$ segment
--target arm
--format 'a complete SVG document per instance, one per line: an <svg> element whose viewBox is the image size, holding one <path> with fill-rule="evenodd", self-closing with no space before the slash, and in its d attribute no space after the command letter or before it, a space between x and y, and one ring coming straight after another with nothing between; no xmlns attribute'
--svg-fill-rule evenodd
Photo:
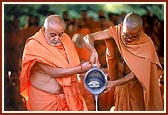
<svg viewBox="0 0 168 115"><path fill-rule="evenodd" d="M90 69L91 69L91 64L88 62L86 62L81 65L75 67L67 68L55 68L51 66L45 64L39 63L37 63L46 73L53 77L65 77L76 74L85 72Z"/></svg>
<svg viewBox="0 0 168 115"><path fill-rule="evenodd" d="M110 35L107 34L106 29L105 31L101 31L86 35L83 39L84 39L86 47L88 48L91 53L90 62L92 65L92 67L94 63L96 63L99 67L98 56L96 49L94 47L94 41L97 40L104 40L110 38Z"/></svg>
<svg viewBox="0 0 168 115"><path fill-rule="evenodd" d="M83 39L84 39L86 46L91 52L93 48L94 50L94 41L97 40L103 40L111 38L110 37L109 33L108 35L105 29L104 31L101 31L86 35Z"/></svg>
<svg viewBox="0 0 168 115"><path fill-rule="evenodd" d="M132 72L128 74L124 77L120 79L113 81L108 81L107 90L114 87L122 85L136 78L133 72Z"/></svg>

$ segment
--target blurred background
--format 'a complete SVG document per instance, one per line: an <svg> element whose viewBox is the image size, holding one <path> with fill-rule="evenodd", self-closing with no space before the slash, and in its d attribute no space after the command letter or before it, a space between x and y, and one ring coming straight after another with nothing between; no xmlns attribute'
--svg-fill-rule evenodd
<svg viewBox="0 0 168 115"><path fill-rule="evenodd" d="M13 4L7 3L3 5L3 11L4 17L3 22L4 26L3 28L4 32L4 36L3 40L4 44L4 97L4 111L22 111L26 110L25 105L25 101L19 93L19 78L21 67L21 61L23 50L25 43L26 39L31 36L40 29L43 24L44 19L51 14L57 14L63 17L66 24L66 28L65 32L71 37L75 44L78 44L74 36L77 32L83 35L105 29L112 25L116 25L121 23L125 15L130 12L135 12L142 16L144 23L144 32L151 37L154 43L161 63L164 69L164 12L165 5L160 3L156 4L149 3L137 4L111 3L105 3L101 4L87 3L82 4L76 3L65 3L63 4L54 2L56 3L48 4L35 3ZM108 111L114 105L113 92L108 92L108 93L100 95L99 104L99 110L103 110ZM104 41L96 42L96 49L98 49L99 59L101 65L101 69L107 74L107 66L105 54L106 48ZM81 81L79 84L81 91L83 95L86 100L89 110L95 110L94 100L91 94L89 94L83 86ZM86 61L89 59L81 54L82 50L77 50L81 61ZM161 92L164 101L163 91L164 81L163 76L160 80Z"/></svg>
<svg viewBox="0 0 168 115"><path fill-rule="evenodd" d="M98 20L98 11L100 10L104 10L106 17L108 13L114 13L119 15L123 13L135 12L141 15L145 15L149 13L152 15L156 15L159 19L163 21L164 17L164 5L162 4L119 4L120 3L115 4L111 3L103 4L89 4L89 2L86 4L78 4L72 3L68 4L64 4L58 3L60 4L55 3L51 4L11 4L5 4L4 7L4 11L5 21L9 21L13 19L15 17L19 17L20 21L20 26L21 28L25 26L27 23L27 21L26 20L28 15L32 15L37 16L40 18L40 25L42 24L44 19L48 14L53 13L63 16L63 12L68 10L69 18L80 18L81 16L80 14L81 10L85 10L84 9L88 11L88 15L89 17L93 17L96 20Z"/></svg>

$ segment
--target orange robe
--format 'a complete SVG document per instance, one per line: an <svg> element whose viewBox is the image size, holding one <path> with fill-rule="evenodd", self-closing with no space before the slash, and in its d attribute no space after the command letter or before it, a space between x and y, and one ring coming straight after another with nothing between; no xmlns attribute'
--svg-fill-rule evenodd
<svg viewBox="0 0 168 115"><path fill-rule="evenodd" d="M115 97L116 101L115 102L115 106L116 110L132 110L130 111L139 110L143 110L143 108L147 111L154 111L163 110L162 102L161 97L161 92L160 92L158 80L161 75L163 72L162 68L160 63L155 49L152 41L146 34L142 32L140 35L140 39L133 45L126 45L123 40L122 42L121 35L122 32L121 25L109 27L107 31L110 36L113 37L121 54L128 66L135 75L137 79L126 84L118 87L116 87L116 92ZM137 100L142 100L141 104L145 104L144 105L140 105ZM138 107L138 106L142 106L143 107Z"/></svg>
<svg viewBox="0 0 168 115"><path fill-rule="evenodd" d="M28 110L41 110L56 111L54 110L61 111L65 110L76 111L81 110L83 111L87 110L86 104L78 88L77 83L77 78L76 74L71 76L68 76L64 78L56 78L59 84L63 87L64 93L65 94L55 95L43 92L32 87L29 80L30 74L31 69L35 63L36 62L38 62L46 64L56 68L65 68L72 67L76 66L80 64L79 58L76 52L75 47L69 36L67 34L63 34L62 41L63 45L65 49L65 52L61 53L57 48L50 45L46 42L44 36L40 29L40 31L36 33L33 37L29 38L26 42L22 63L22 69L20 77L20 89L21 95L27 99L28 98L27 102L27 106ZM68 60L67 59L64 54L66 53ZM31 106L28 104L33 103ZM33 102L30 101L33 100Z"/></svg>
<svg viewBox="0 0 168 115"><path fill-rule="evenodd" d="M85 27L78 29L77 33L80 33L84 35L91 33L91 31L88 27Z"/></svg>
<svg viewBox="0 0 168 115"><path fill-rule="evenodd" d="M20 41L19 45L20 49L19 48L21 55L23 52L23 50L25 45L26 39L32 36L37 32L39 31L41 27L39 26L31 25L33 26L29 26L21 30L19 35Z"/></svg>
<svg viewBox="0 0 168 115"><path fill-rule="evenodd" d="M75 48L76 46L76 50L78 54L80 60L85 62L89 61L90 57L90 53L88 49L85 45L81 47L80 47L76 45ZM89 28L87 27L82 27L84 28L80 28L78 31L78 33L82 34L83 35L89 34L91 32ZM80 38L79 37L79 39L80 39ZM84 41L83 40L83 42L84 42Z"/></svg>
<svg viewBox="0 0 168 115"><path fill-rule="evenodd" d="M80 90L85 100L89 111L94 111L95 109L95 103L93 94L90 93L83 84L85 84L82 82L84 82L83 78L85 73L80 75L81 77L81 78L78 82ZM81 62L81 63L86 62L88 62L90 58L90 52L86 46L85 45L81 45L81 48L79 44L81 41L84 42L82 38L77 38L80 40L76 40L75 47L78 54L79 58ZM79 28L77 32L78 33L79 33L84 36L85 35L91 33L91 30L87 27L81 27L83 28Z"/></svg>
<svg viewBox="0 0 168 115"><path fill-rule="evenodd" d="M80 59L80 60L85 62L89 61L90 57L90 53L86 47L87 46L80 47L82 48L75 46L77 52Z"/></svg>

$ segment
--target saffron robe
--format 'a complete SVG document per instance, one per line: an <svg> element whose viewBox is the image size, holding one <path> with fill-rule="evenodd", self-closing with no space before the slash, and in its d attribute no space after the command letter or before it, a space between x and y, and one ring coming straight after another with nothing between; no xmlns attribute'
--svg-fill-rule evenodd
<svg viewBox="0 0 168 115"><path fill-rule="evenodd" d="M77 78L76 74L71 76L67 76L62 78L56 78L56 79L61 86L62 86L64 91L64 95L60 94L61 95L55 95L43 92L32 87L29 80L30 74L31 69L35 63L36 62L38 62L46 64L56 68L65 68L78 66L80 63L79 58L76 52L75 47L73 43L68 35L64 33L61 39L62 42L66 52L67 58L66 58L64 54L60 52L57 48L48 44L45 39L44 36L41 31L38 32L32 37L27 40L26 43L23 56L22 65L22 70L20 76L20 91L21 95L27 99L28 98L28 110L44 110L53 111L57 110L60 111L65 110L76 111L80 110L84 111L88 109L85 102L78 88L77 83ZM34 100L35 101L33 107L29 107L30 100ZM33 99L29 99L30 94L32 98L33 96ZM40 101L38 100L41 99Z"/></svg>
<svg viewBox="0 0 168 115"><path fill-rule="evenodd" d="M161 98L161 94L160 92L158 78L162 75L163 71L160 63L153 43L149 36L148 37L145 33L141 32L139 39L135 44L130 45L126 44L121 38L122 28L121 24L117 26L112 26L107 29L107 33L114 39L121 54L124 59L124 60L128 66L135 75L137 79L126 84L118 87L116 87L116 91L115 98L116 99L115 104L115 109L119 111L120 110L126 110L131 111L142 110L143 107L138 108L138 106L144 106L144 110L147 111L159 111L163 110L162 102ZM140 103L142 104L144 103L144 105L140 105L135 101L138 101L140 98L145 102Z"/></svg>

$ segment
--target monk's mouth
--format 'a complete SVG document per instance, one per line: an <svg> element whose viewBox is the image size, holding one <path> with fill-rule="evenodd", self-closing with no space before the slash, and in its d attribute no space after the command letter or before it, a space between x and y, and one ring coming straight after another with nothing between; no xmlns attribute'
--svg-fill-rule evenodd
<svg viewBox="0 0 168 115"><path fill-rule="evenodd" d="M60 40L56 40L51 43L56 44L57 44L62 42Z"/></svg>

